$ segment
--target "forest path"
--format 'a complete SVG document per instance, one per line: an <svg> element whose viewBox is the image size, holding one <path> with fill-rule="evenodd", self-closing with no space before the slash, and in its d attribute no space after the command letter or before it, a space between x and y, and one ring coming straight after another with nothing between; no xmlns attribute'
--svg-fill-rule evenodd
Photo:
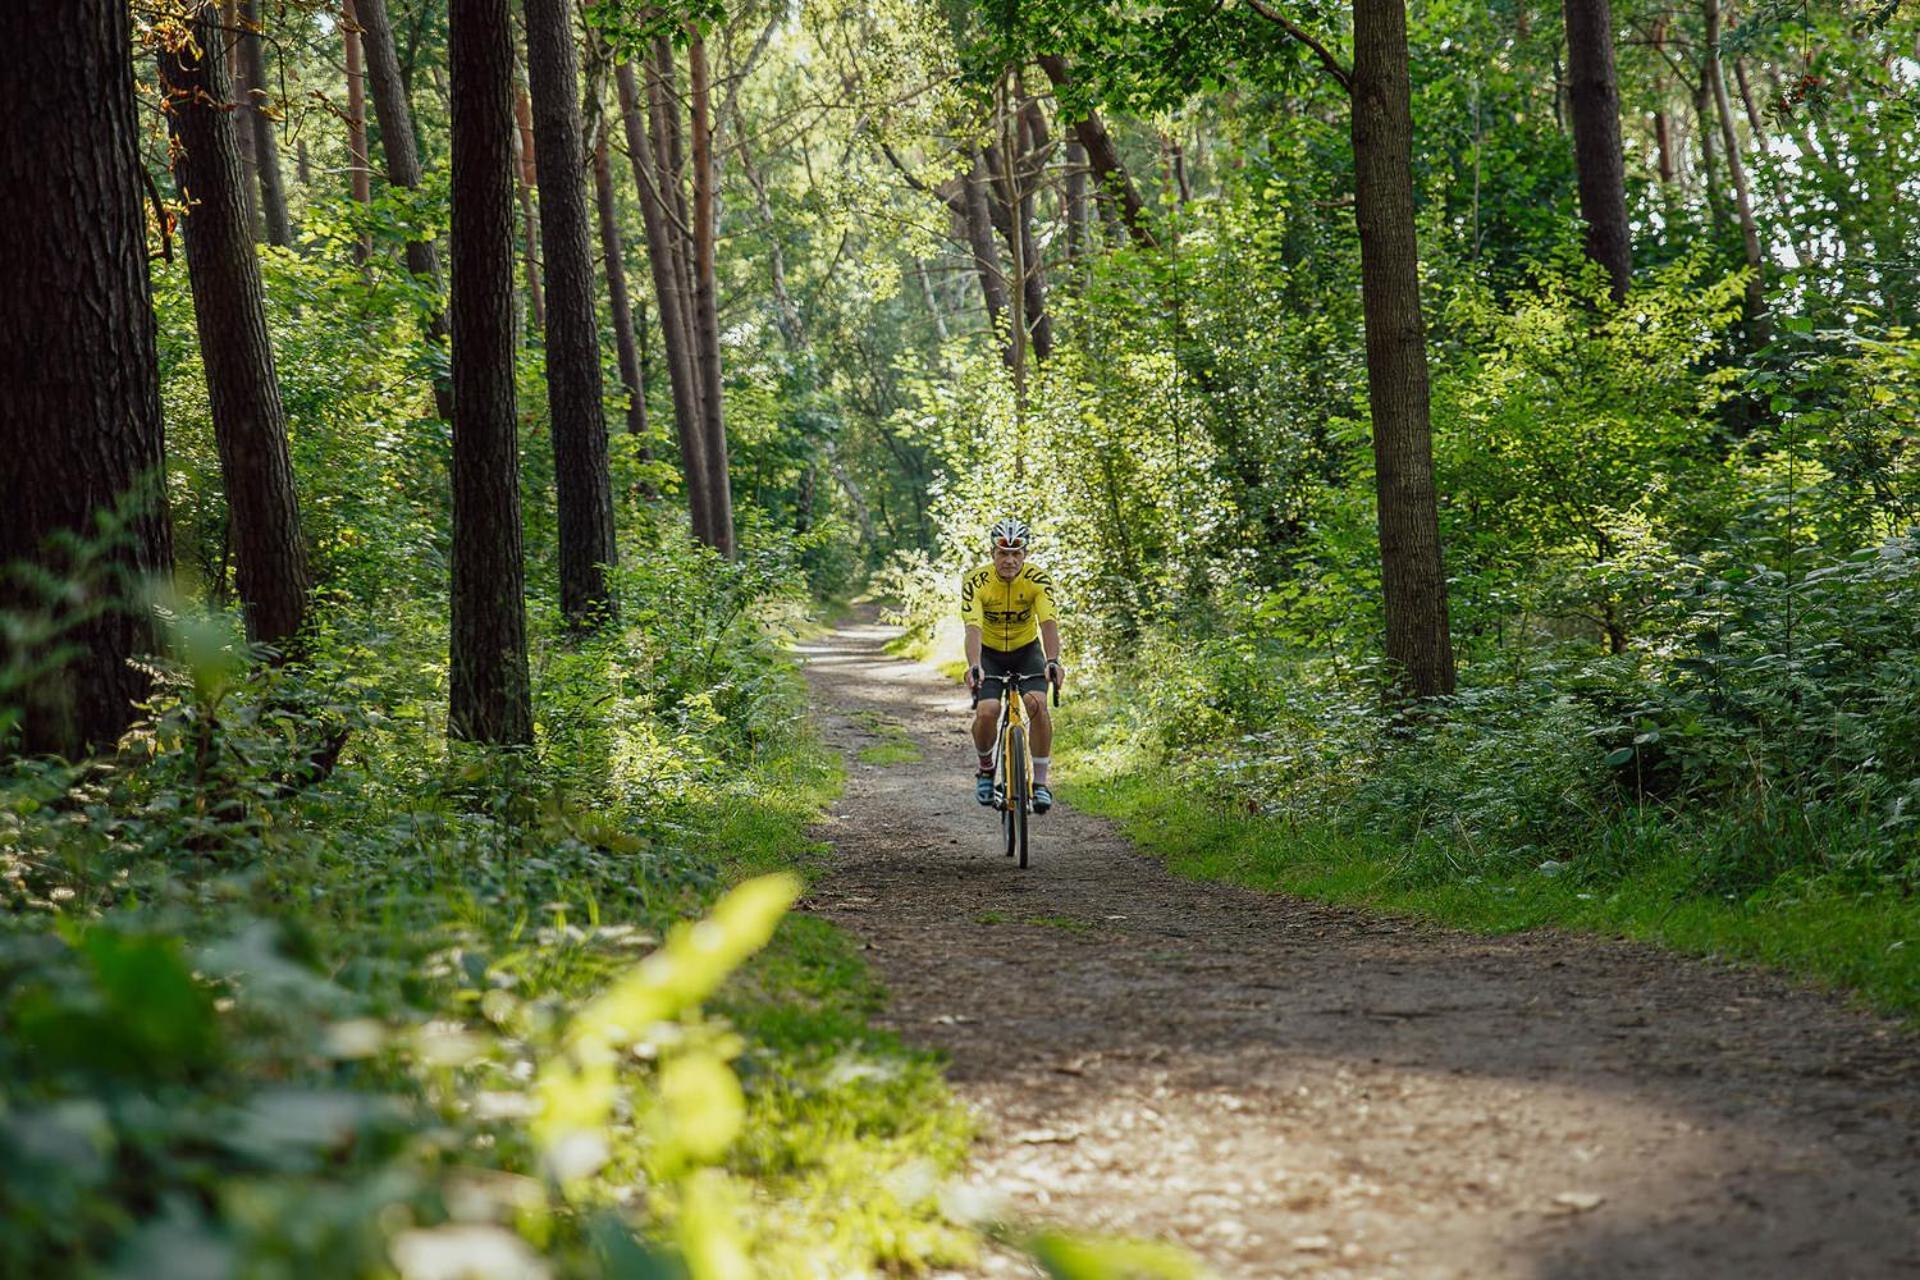
<svg viewBox="0 0 1920 1280"><path fill-rule="evenodd" d="M1495 939L1174 877L1096 818L1062 807L1035 821L1033 868L1021 873L999 852L995 817L973 801L963 690L926 666L883 654L892 630L866 622L800 648L826 739L848 753L849 787L821 833L836 849L835 867L804 906L858 935L892 997L881 1023L951 1056L949 1080L982 1119L973 1175L1024 1217L1181 1242L1231 1277L1920 1277L1920 1038L1778 979L1625 943L1544 932ZM862 764L857 751L905 733L922 749L917 763ZM983 1274L1026 1274L1025 1264L989 1257Z"/></svg>

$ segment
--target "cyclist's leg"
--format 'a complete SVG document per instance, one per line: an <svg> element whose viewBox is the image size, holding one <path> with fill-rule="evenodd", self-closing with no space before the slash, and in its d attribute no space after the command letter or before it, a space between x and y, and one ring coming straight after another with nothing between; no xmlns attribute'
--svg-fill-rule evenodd
<svg viewBox="0 0 1920 1280"><path fill-rule="evenodd" d="M1025 692L1024 700L1029 726L1029 747L1031 751L1034 774L1034 810L1040 813L1047 812L1052 806L1049 772L1053 730L1045 692Z"/></svg>

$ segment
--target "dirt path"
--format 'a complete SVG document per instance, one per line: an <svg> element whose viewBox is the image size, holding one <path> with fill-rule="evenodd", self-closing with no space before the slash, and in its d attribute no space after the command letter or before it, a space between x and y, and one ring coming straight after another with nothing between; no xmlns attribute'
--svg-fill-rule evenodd
<svg viewBox="0 0 1920 1280"><path fill-rule="evenodd" d="M1920 1277L1920 1039L1774 979L1626 944L1545 934L1489 939L1172 877L1097 819L1062 808L1035 823L1035 867L1020 873L995 848L996 824L972 799L962 692L927 668L883 656L884 628L854 624L803 650L827 738L849 752L850 787L827 830L840 860L809 906L861 935L892 996L888 1019L912 1041L947 1051L955 1088L983 1117L976 1177L1024 1215L1182 1242L1230 1277ZM851 754L903 729L923 750L919 763L864 765Z"/></svg>

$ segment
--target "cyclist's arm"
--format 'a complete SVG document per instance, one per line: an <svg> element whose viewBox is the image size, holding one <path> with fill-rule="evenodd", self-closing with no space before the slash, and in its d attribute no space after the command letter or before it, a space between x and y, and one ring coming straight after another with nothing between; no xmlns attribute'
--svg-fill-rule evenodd
<svg viewBox="0 0 1920 1280"><path fill-rule="evenodd" d="M969 623L965 627L965 655L969 669L980 666L982 659L982 631L981 626Z"/></svg>
<svg viewBox="0 0 1920 1280"><path fill-rule="evenodd" d="M1040 637L1044 656L1048 663L1059 663L1061 648L1057 621L1049 617L1039 624ZM1059 683L1064 686L1064 668L1061 666Z"/></svg>

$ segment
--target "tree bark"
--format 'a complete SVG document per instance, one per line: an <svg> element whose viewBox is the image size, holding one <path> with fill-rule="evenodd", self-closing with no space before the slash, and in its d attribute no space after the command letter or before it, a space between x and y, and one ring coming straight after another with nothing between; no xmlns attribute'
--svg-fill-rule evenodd
<svg viewBox="0 0 1920 1280"><path fill-rule="evenodd" d="M692 533L702 544L715 545L714 526L708 507L704 437L701 429L693 339L679 296L675 259L678 253L670 201L660 184L662 173L650 124L642 116L641 93L630 62L620 62L616 67L616 81L631 164L639 194L664 345Z"/></svg>
<svg viewBox="0 0 1920 1280"><path fill-rule="evenodd" d="M48 649L8 650L8 656L36 665L22 694L21 749L73 757L113 747L151 683L129 660L156 647L145 585L172 572L172 545L164 488L164 444L153 311L146 264L147 244L127 9L119 0L15 0L0 6L0 46L35 54L0 71L0 181L18 203L9 220L8 281L0 300L0 457L6 458L6 498L0 502L0 607L29 616L51 610L59 647L72 649L65 662L48 663ZM58 538L95 536L98 513L114 508L128 513L100 563L100 576L74 579L69 597L52 602L10 568L20 561L63 580L79 567L54 546Z"/></svg>
<svg viewBox="0 0 1920 1280"><path fill-rule="evenodd" d="M1564 0L1564 17L1568 48L1569 87L1580 207L1588 228L1584 245L1588 256L1608 272L1614 302L1623 301L1631 285L1631 244L1624 188L1624 164L1609 0Z"/></svg>
<svg viewBox="0 0 1920 1280"><path fill-rule="evenodd" d="M533 128L531 104L525 89L515 89L514 112L516 122L518 190L524 251L523 256L530 329L543 333L546 327L546 305L537 248L540 239L539 212L533 193L538 183L537 172L536 139Z"/></svg>
<svg viewBox="0 0 1920 1280"><path fill-rule="evenodd" d="M623 388L628 398L626 420L628 432L638 440L641 460L651 459L650 436L645 395L645 378L638 347L624 259L624 243L618 220L609 143L603 126L599 134L594 153L596 203L610 310L615 332L617 360Z"/></svg>
<svg viewBox="0 0 1920 1280"><path fill-rule="evenodd" d="M1449 633L1447 588L1440 546L1430 431L1429 381L1420 298L1411 166L1412 124L1404 0L1354 0L1354 65L1352 75L1352 136L1355 159L1356 213L1362 256L1362 288L1377 489L1387 653L1406 693L1420 699L1452 692L1455 676Z"/></svg>
<svg viewBox="0 0 1920 1280"><path fill-rule="evenodd" d="M449 11L452 192L450 229L452 365L455 396L452 469L453 513L449 733L456 738L499 744L527 744L533 736L526 640L514 366L514 194L513 35L507 0L459 0Z"/></svg>
<svg viewBox="0 0 1920 1280"><path fill-rule="evenodd" d="M573 0L524 0L528 71L542 207L542 240L547 301L546 368L556 482L561 607L564 617L577 628L613 618L614 602L606 571L617 558L595 299L592 238L586 202L578 71L572 28Z"/></svg>
<svg viewBox="0 0 1920 1280"><path fill-rule="evenodd" d="M692 401L696 414L704 422L705 384L700 374L701 333L694 302L692 222L685 190L686 164L677 86L677 70L670 42L663 36L656 38L648 88L649 111L656 164L655 183L669 214L667 224L675 289L674 303L680 313L682 330L688 337L690 366L693 372ZM717 523L711 531L718 537Z"/></svg>
<svg viewBox="0 0 1920 1280"><path fill-rule="evenodd" d="M969 151L970 167L961 184L961 197L964 209L964 228L981 286L989 328L1002 343L1002 359L1010 369L1014 366L1014 352L1007 318L1010 308L1006 274L1002 269L994 239L991 216L988 206L988 189L992 179L981 150L975 148Z"/></svg>
<svg viewBox="0 0 1920 1280"><path fill-rule="evenodd" d="M1656 109L1653 115L1657 150L1658 177L1662 183L1670 185L1677 179L1670 117L1662 105ZM1669 20L1664 14L1656 19L1652 27L1650 37L1657 64L1663 63ZM1664 70L1656 74L1655 89L1657 101L1664 102L1666 93L1666 76Z"/></svg>
<svg viewBox="0 0 1920 1280"><path fill-rule="evenodd" d="M423 175L407 92L402 76L386 0L355 0L362 29L366 68L381 137L388 181L393 187L414 190L421 185ZM409 271L430 287L436 300L440 297L442 282L437 248L431 239L409 241L404 250ZM437 346L447 341L448 326L443 307L435 305L428 315L426 324L429 341ZM441 378L433 380L437 413L444 419L452 419L451 384Z"/></svg>
<svg viewBox="0 0 1920 1280"><path fill-rule="evenodd" d="M1747 172L1743 161L1720 56L1721 14L1719 0L1702 0L1706 32L1705 76L1717 115L1731 181L1749 275L1745 295L1745 305L1754 347L1765 346L1770 339L1770 327L1765 310L1764 255L1754 212Z"/></svg>
<svg viewBox="0 0 1920 1280"><path fill-rule="evenodd" d="M694 28L688 50L691 96L690 126L694 191L693 245L694 301L702 393L702 422L706 450L710 508L714 520L716 549L729 560L736 554L727 443L724 421L715 274L715 178L707 60L703 37Z"/></svg>
<svg viewBox="0 0 1920 1280"><path fill-rule="evenodd" d="M236 588L243 605L249 639L285 651L296 639L306 617L310 587L306 549L301 533L286 421L276 377L255 245L248 229L243 175L225 59L219 56L223 18L214 4L204 3L194 16L195 47L159 56L168 119L175 146L175 174L185 208L184 234L195 317L227 499Z"/></svg>
<svg viewBox="0 0 1920 1280"><path fill-rule="evenodd" d="M1140 196L1120 159L1117 148L1097 112L1091 111L1072 126L1087 155L1097 182L1115 199L1129 235L1139 247L1150 248L1155 244ZM1071 83L1070 71L1060 55L1042 54L1037 60L1057 90Z"/></svg>
<svg viewBox="0 0 1920 1280"><path fill-rule="evenodd" d="M311 166L305 137L296 139L296 173L297 179L303 187L311 186Z"/></svg>
<svg viewBox="0 0 1920 1280"><path fill-rule="evenodd" d="M353 199L364 208L371 205L371 167L366 125L365 77L363 63L363 44L355 0L343 0L343 34L348 102L348 143L351 190ZM369 231L362 234L358 251L362 264L370 262L373 248Z"/></svg>
<svg viewBox="0 0 1920 1280"><path fill-rule="evenodd" d="M250 96L248 90L250 75L242 43L237 34L240 27L240 0L223 0L223 28L217 51L228 61L230 73L229 79L235 87L235 109L246 110L245 102ZM262 238L263 224L260 206L261 195L253 150L243 142L239 156L244 191L243 198L247 212L249 233L256 242ZM232 40L227 37L228 31L234 33Z"/></svg>
<svg viewBox="0 0 1920 1280"><path fill-rule="evenodd" d="M240 60L246 74L242 86L246 108L245 113L251 129L250 144L257 174L268 242L280 248L292 246L292 231L281 170L274 121L264 108L271 97L271 86L253 0L238 0L238 15L244 31L238 36Z"/></svg>
<svg viewBox="0 0 1920 1280"><path fill-rule="evenodd" d="M1068 259L1075 262L1090 249L1088 229L1089 219L1087 181L1087 152L1075 136L1066 143L1065 158L1064 218L1066 225Z"/></svg>
<svg viewBox="0 0 1920 1280"><path fill-rule="evenodd" d="M1030 98L1023 100L1014 132L1021 144L1015 178L1018 188L1016 227L1019 235L1027 330L1037 360L1050 359L1053 348L1053 326L1047 302L1047 273L1034 230L1035 195L1044 176L1044 166L1052 145L1046 119L1038 102Z"/></svg>

